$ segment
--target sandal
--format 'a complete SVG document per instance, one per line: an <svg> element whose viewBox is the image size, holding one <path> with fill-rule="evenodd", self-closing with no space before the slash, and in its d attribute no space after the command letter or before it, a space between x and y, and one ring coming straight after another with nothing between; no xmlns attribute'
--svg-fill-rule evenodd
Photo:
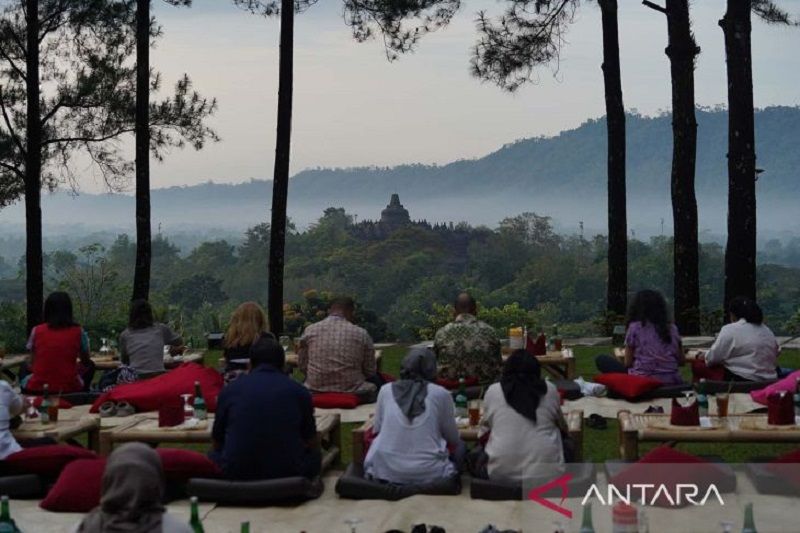
<svg viewBox="0 0 800 533"><path fill-rule="evenodd" d="M126 401L116 403L116 416L125 417L133 415L136 411L134 407Z"/></svg>
<svg viewBox="0 0 800 533"><path fill-rule="evenodd" d="M661 406L657 406L651 405L643 412L646 414L653 413L662 414L665 412L663 407Z"/></svg>
<svg viewBox="0 0 800 533"><path fill-rule="evenodd" d="M597 414L591 414L588 418L586 422L587 427L594 429L601 430L605 430L607 427L607 423L606 419L601 416Z"/></svg>
<svg viewBox="0 0 800 533"><path fill-rule="evenodd" d="M117 412L117 405L110 401L102 403L99 409L99 417L104 418L116 416Z"/></svg>

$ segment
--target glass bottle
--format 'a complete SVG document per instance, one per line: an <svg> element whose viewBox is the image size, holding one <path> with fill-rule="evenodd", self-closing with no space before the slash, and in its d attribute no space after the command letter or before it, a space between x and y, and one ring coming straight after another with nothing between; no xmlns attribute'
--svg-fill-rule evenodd
<svg viewBox="0 0 800 533"><path fill-rule="evenodd" d="M192 496L190 500L191 510L191 515L189 524L191 529L195 533L204 533L204 529L201 521L199 517L199 510L198 501L197 497Z"/></svg>
<svg viewBox="0 0 800 533"><path fill-rule="evenodd" d="M193 403L194 415L198 420L207 420L207 410L206 403L203 397L199 381L195 381L194 388L195 386L195 391Z"/></svg>
<svg viewBox="0 0 800 533"><path fill-rule="evenodd" d="M466 391L465 379L462 376L459 380L459 387L458 392L455 398L455 413L457 417L464 418L468 417L468 401Z"/></svg>
<svg viewBox="0 0 800 533"><path fill-rule="evenodd" d="M592 521L592 508L591 503L587 503L583 508L582 524L580 529L580 533L595 533Z"/></svg>
<svg viewBox="0 0 800 533"><path fill-rule="evenodd" d="M744 522L743 526L742 533L758 533L754 521L754 516L753 503L749 503L745 505L744 516Z"/></svg>
<svg viewBox="0 0 800 533"><path fill-rule="evenodd" d="M20 531L15 522L10 516L9 499L7 495L3 495L0 501L0 533L19 533Z"/></svg>
<svg viewBox="0 0 800 533"><path fill-rule="evenodd" d="M49 385L44 383L43 390L43 396L39 408L39 412L40 420L42 424L48 424L50 421L50 409L51 401L49 395Z"/></svg>

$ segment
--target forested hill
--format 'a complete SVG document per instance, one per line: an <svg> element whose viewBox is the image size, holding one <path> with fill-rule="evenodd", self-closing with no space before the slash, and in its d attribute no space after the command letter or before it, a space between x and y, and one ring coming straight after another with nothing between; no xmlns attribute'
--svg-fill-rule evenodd
<svg viewBox="0 0 800 533"><path fill-rule="evenodd" d="M478 196L507 192L512 194L581 195L605 196L606 180L606 126L604 118L588 121L575 129L562 132L559 136L525 139L510 144L480 159L459 161L441 166L409 165L387 168L320 169L301 172L292 181L293 198L328 197L346 199L354 195L364 199L386 200L388 194L402 186L403 195L411 199L453 193ZM758 167L766 170L759 182L759 194L768 197L800 196L800 107L770 107L757 112L755 119L758 161ZM656 117L627 115L627 169L630 198L668 194L672 146L671 115L666 114ZM697 193L703 196L717 195L727 189L727 111L698 111Z"/></svg>
<svg viewBox="0 0 800 533"><path fill-rule="evenodd" d="M327 206L343 207L363 220L378 218L391 193L397 192L413 218L436 222L463 221L494 226L502 219L528 210L550 216L563 231L574 231L582 220L589 232L606 231L606 132L604 119L596 119L554 137L525 139L509 144L484 157L437 166L413 164L387 168L316 169L302 171L290 180L289 216L301 228L315 221ZM800 198L800 108L770 107L756 113L757 166L765 170L758 181L760 238L798 232L793 217ZM255 179L234 185L209 183L153 190L153 225L163 224L166 231L217 228L238 231L269 219L271 189L269 181ZM662 218L669 232L672 218L670 201L671 117L629 115L627 125L628 149L628 198L629 226L639 236L660 233ZM697 187L701 229L717 236L725 231L727 196L727 113L723 111L698 111ZM80 222L87 230L130 231L134 220L133 198L126 195L80 195L76 197L63 193L45 196L43 213L46 225L74 226L78 212ZM0 211L0 224L15 223L19 232L25 214L21 204ZM247 177L231 176L232 182Z"/></svg>

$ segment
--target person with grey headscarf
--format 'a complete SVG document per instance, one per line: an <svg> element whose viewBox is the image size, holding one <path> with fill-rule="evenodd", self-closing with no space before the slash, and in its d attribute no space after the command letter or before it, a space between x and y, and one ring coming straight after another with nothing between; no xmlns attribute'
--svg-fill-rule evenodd
<svg viewBox="0 0 800 533"><path fill-rule="evenodd" d="M110 456L107 462L102 481L102 494L100 506L91 511L73 531L77 533L147 533L151 532L172 533L193 533L188 523L178 519L167 513L162 503L164 491L164 475L160 457L153 449L143 443L130 443L117 448Z"/></svg>
<svg viewBox="0 0 800 533"><path fill-rule="evenodd" d="M455 411L451 393L432 382L436 379L436 360L432 350L425 348L414 348L402 361L399 381L381 387L378 396L373 430L377 436L371 445L365 460L365 473L370 478L391 483L404 484L427 483L457 475L458 469L451 458L448 448L452 449L456 457L463 455L465 447L459 436L455 420Z"/></svg>

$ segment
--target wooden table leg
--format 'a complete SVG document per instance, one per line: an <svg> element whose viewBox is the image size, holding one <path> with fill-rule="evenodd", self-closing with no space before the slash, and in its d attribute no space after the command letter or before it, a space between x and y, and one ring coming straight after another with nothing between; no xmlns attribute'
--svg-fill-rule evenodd
<svg viewBox="0 0 800 533"><path fill-rule="evenodd" d="M574 357L567 359L566 368L566 380L574 380L576 377L576 362Z"/></svg>
<svg viewBox="0 0 800 533"><path fill-rule="evenodd" d="M87 438L88 444L89 449L99 453L100 447L100 431L99 427L88 432Z"/></svg>
<svg viewBox="0 0 800 533"><path fill-rule="evenodd" d="M619 428L618 433L619 437L620 455L623 460L630 461L636 461L639 455L638 446L639 446L638 435L638 431L632 427L630 419L630 412L626 410L618 412L618 420Z"/></svg>
<svg viewBox="0 0 800 533"><path fill-rule="evenodd" d="M113 449L113 443L111 433L113 432L106 430L108 431L100 431L98 439L98 448L97 450L99 455L105 457L109 455Z"/></svg>

